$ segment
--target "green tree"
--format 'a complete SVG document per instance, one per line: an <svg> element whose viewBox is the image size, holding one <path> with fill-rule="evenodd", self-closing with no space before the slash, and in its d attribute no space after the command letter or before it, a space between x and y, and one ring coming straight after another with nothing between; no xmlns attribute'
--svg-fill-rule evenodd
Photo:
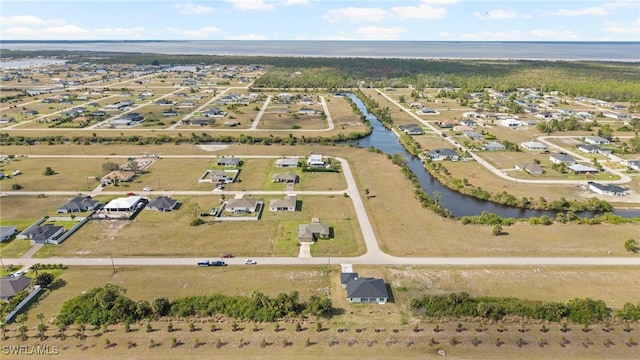
<svg viewBox="0 0 640 360"><path fill-rule="evenodd" d="M498 236L502 234L503 230L503 229L501 224L494 224L492 228L492 233L494 236Z"/></svg>
<svg viewBox="0 0 640 360"><path fill-rule="evenodd" d="M44 176L51 176L55 174L55 171L50 167L46 167L43 173Z"/></svg>
<svg viewBox="0 0 640 360"><path fill-rule="evenodd" d="M35 284L40 286L43 288L47 288L54 280L54 275L50 273L46 272L42 272L36 276Z"/></svg>
<svg viewBox="0 0 640 360"><path fill-rule="evenodd" d="M629 252L635 253L639 251L638 245L636 240L632 238L629 239L624 242L624 248Z"/></svg>
<svg viewBox="0 0 640 360"><path fill-rule="evenodd" d="M119 169L120 167L117 163L111 162L106 162L102 164L102 169L105 174Z"/></svg>

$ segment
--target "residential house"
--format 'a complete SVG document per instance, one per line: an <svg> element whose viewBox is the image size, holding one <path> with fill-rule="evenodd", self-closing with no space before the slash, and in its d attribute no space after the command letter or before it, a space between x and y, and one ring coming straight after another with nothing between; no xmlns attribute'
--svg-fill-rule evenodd
<svg viewBox="0 0 640 360"><path fill-rule="evenodd" d="M161 212L172 211L178 205L177 201L167 196L158 196L149 202L146 208L150 210L155 210Z"/></svg>
<svg viewBox="0 0 640 360"><path fill-rule="evenodd" d="M17 293L26 289L30 286L31 282L31 278L23 275L22 276L10 277L4 277L0 278L0 300L7 301L14 297Z"/></svg>
<svg viewBox="0 0 640 360"><path fill-rule="evenodd" d="M210 170L209 174L210 174L212 182L215 183L221 183L225 184L232 183L234 180L234 175L230 175L230 174L223 170L217 169L213 169L215 170Z"/></svg>
<svg viewBox="0 0 640 360"><path fill-rule="evenodd" d="M156 105L163 106L173 106L174 104L175 103L167 99L160 99L155 102Z"/></svg>
<svg viewBox="0 0 640 360"><path fill-rule="evenodd" d="M112 200L103 207L103 210L108 213L129 213L133 212L143 205L144 205L144 201L141 196L129 196L127 197L123 197L117 198Z"/></svg>
<svg viewBox="0 0 640 360"><path fill-rule="evenodd" d="M603 148L597 145L583 144L579 144L575 147L579 150L586 153L598 153L604 155L609 155L613 152L609 149Z"/></svg>
<svg viewBox="0 0 640 360"><path fill-rule="evenodd" d="M95 209L99 206L99 202L94 200L89 196L84 197L76 197L71 199L66 203L57 209L57 213L68 213L89 211Z"/></svg>
<svg viewBox="0 0 640 360"><path fill-rule="evenodd" d="M435 124L441 128L453 128L458 124L452 120L445 120L443 121L436 121Z"/></svg>
<svg viewBox="0 0 640 360"><path fill-rule="evenodd" d="M640 160L623 160L622 163L627 166L631 169L633 170L640 171Z"/></svg>
<svg viewBox="0 0 640 360"><path fill-rule="evenodd" d="M423 131L422 127L417 124L404 124L406 125L401 125L400 124L399 129L403 131L409 135L420 135L424 134L424 129Z"/></svg>
<svg viewBox="0 0 640 360"><path fill-rule="evenodd" d="M409 107L412 109L422 109L424 106L419 102L414 102L409 105Z"/></svg>
<svg viewBox="0 0 640 360"><path fill-rule="evenodd" d="M273 175L272 180L274 182L296 183L299 181L299 177L296 173L292 172L288 172L284 173L277 173Z"/></svg>
<svg viewBox="0 0 640 360"><path fill-rule="evenodd" d="M460 121L460 124L467 126L471 128L475 128L477 125L477 124L474 120L468 119L464 119Z"/></svg>
<svg viewBox="0 0 640 360"><path fill-rule="evenodd" d="M341 283L344 279L343 287L347 290L347 300L352 303L373 303L384 304L389 301L389 296L386 285L383 279L359 277L357 273L353 273L345 274L341 273Z"/></svg>
<svg viewBox="0 0 640 360"><path fill-rule="evenodd" d="M315 109L306 107L304 107L298 110L298 114L311 115L313 115L317 113L317 112Z"/></svg>
<svg viewBox="0 0 640 360"><path fill-rule="evenodd" d="M536 164L515 164L515 169L524 171L530 174L535 175L541 175L544 173L544 169L540 166Z"/></svg>
<svg viewBox="0 0 640 360"><path fill-rule="evenodd" d="M225 207L225 211L232 212L236 214L247 213L253 213L257 211L262 203L261 201L251 198L242 198L240 199L233 199L228 201Z"/></svg>
<svg viewBox="0 0 640 360"><path fill-rule="evenodd" d="M226 112L224 112L219 108L216 107L208 109L202 113L203 116L210 117L224 117L226 114Z"/></svg>
<svg viewBox="0 0 640 360"><path fill-rule="evenodd" d="M529 141L531 142L524 142L520 144L524 149L532 151L546 151L548 150L547 146L542 143L533 141Z"/></svg>
<svg viewBox="0 0 640 360"><path fill-rule="evenodd" d="M281 168L299 167L300 165L299 160L296 158L281 158L276 161L276 167Z"/></svg>
<svg viewBox="0 0 640 360"><path fill-rule="evenodd" d="M602 184L590 181L588 183L588 188L592 191L596 193L604 195L623 196L628 195L628 189L623 187L611 184Z"/></svg>
<svg viewBox="0 0 640 360"><path fill-rule="evenodd" d="M576 174L595 174L599 172L599 170L598 169L580 164L574 164L568 166L568 170Z"/></svg>
<svg viewBox="0 0 640 360"><path fill-rule="evenodd" d="M50 241L55 239L59 236L65 232L64 227L51 224L42 224L44 225L32 226L30 227L16 236L21 239L29 239L32 243L37 244L44 244Z"/></svg>
<svg viewBox="0 0 640 360"><path fill-rule="evenodd" d="M502 144L496 141L492 141L484 145L483 148L488 151L505 151L506 149L506 147Z"/></svg>
<svg viewBox="0 0 640 360"><path fill-rule="evenodd" d="M225 157L218 159L216 163L218 165L216 166L233 167L240 167L242 164L242 160L238 158L232 157Z"/></svg>
<svg viewBox="0 0 640 360"><path fill-rule="evenodd" d="M589 144L600 145L605 145L610 144L610 140L607 139L602 137L596 136L588 136L584 138L584 141Z"/></svg>
<svg viewBox="0 0 640 360"><path fill-rule="evenodd" d="M284 199L271 199L269 203L269 210L273 212L278 211L297 211L297 197L294 193L290 195L285 195Z"/></svg>
<svg viewBox="0 0 640 360"><path fill-rule="evenodd" d="M134 171L126 170L114 170L103 177L103 183L106 179L106 181L111 182L128 182L135 178L136 174Z"/></svg>
<svg viewBox="0 0 640 360"><path fill-rule="evenodd" d="M3 116L1 117L0 118L0 123L3 124L13 122L16 120L13 117Z"/></svg>
<svg viewBox="0 0 640 360"><path fill-rule="evenodd" d="M564 163L568 165L572 165L576 163L572 156L560 153L554 153L550 155L550 161L556 164L559 164Z"/></svg>
<svg viewBox="0 0 640 360"><path fill-rule="evenodd" d="M475 141L484 140L485 138L486 137L482 134L476 131L470 130L472 131L463 131L463 135L468 138Z"/></svg>
<svg viewBox="0 0 640 360"><path fill-rule="evenodd" d="M17 231L17 228L14 226L0 226L0 242L3 242L10 239Z"/></svg>
<svg viewBox="0 0 640 360"><path fill-rule="evenodd" d="M446 160L457 161L460 159L460 155L455 151L451 149L445 148L442 148L433 150L427 152L427 155L432 159L430 160L439 161Z"/></svg>
<svg viewBox="0 0 640 360"><path fill-rule="evenodd" d="M190 125L197 126L201 126L210 125L214 123L214 120L210 119L202 118L198 118L200 119L195 119L190 121Z"/></svg>
<svg viewBox="0 0 640 360"><path fill-rule="evenodd" d="M510 118L508 119L504 119L500 121L501 125L505 127L513 129L518 128L522 126L522 122L518 120Z"/></svg>
<svg viewBox="0 0 640 360"><path fill-rule="evenodd" d="M437 110L425 108L420 108L422 109L419 109L415 112L419 115L438 115L440 114Z"/></svg>
<svg viewBox="0 0 640 360"><path fill-rule="evenodd" d="M178 116L178 112L177 112L173 110L167 110L163 111L162 115L165 116Z"/></svg>
<svg viewBox="0 0 640 360"><path fill-rule="evenodd" d="M307 224L299 224L297 232L297 239L300 241L313 242L319 239L328 239L331 234L330 227L325 223L320 222L318 218L314 218L311 223Z"/></svg>
<svg viewBox="0 0 640 360"><path fill-rule="evenodd" d="M311 154L307 159L306 163L308 167L316 168L325 167L325 163L322 157L322 155L318 154Z"/></svg>

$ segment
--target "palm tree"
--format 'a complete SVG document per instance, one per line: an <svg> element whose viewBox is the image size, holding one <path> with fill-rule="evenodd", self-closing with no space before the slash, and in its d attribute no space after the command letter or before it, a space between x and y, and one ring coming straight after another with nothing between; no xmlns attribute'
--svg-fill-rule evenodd
<svg viewBox="0 0 640 360"><path fill-rule="evenodd" d="M564 321L561 325L561 330L563 333L567 333L565 332L569 331L568 324L565 322Z"/></svg>
<svg viewBox="0 0 640 360"><path fill-rule="evenodd" d="M66 324L62 323L58 323L57 327L58 331L59 338L60 338L63 340L65 340L67 336L66 336L65 332L67 327Z"/></svg>
<svg viewBox="0 0 640 360"><path fill-rule="evenodd" d="M582 331L584 332L588 332L590 331L589 324L588 322L584 324Z"/></svg>
<svg viewBox="0 0 640 360"><path fill-rule="evenodd" d="M26 332L27 334L28 328L28 327L24 325L21 325L18 329L19 333L19 336L22 341L26 341L27 337Z"/></svg>
<svg viewBox="0 0 640 360"><path fill-rule="evenodd" d="M47 327L45 324L41 323L37 326L38 331L40 335L40 340L43 341L44 341L45 337L45 333L47 329Z"/></svg>
<svg viewBox="0 0 640 360"><path fill-rule="evenodd" d="M169 322L167 326L167 330L168 332L172 332L174 328L172 322Z"/></svg>
<svg viewBox="0 0 640 360"><path fill-rule="evenodd" d="M189 325L189 332L194 332L195 330L195 324L192 322L190 322Z"/></svg>
<svg viewBox="0 0 640 360"><path fill-rule="evenodd" d="M40 322L42 325L43 321L44 317L45 317L43 313L38 313L37 315L36 313L36 317Z"/></svg>
<svg viewBox="0 0 640 360"><path fill-rule="evenodd" d="M86 328L86 324L82 321L78 324L79 335L80 339L85 339L86 337L85 332Z"/></svg>
<svg viewBox="0 0 640 360"><path fill-rule="evenodd" d="M625 328L624 326L623 331L628 332L626 333L630 333L633 330L630 325L628 321L625 322Z"/></svg>
<svg viewBox="0 0 640 360"><path fill-rule="evenodd" d="M604 342L604 346L608 347L615 344L613 342L610 338L606 338Z"/></svg>
<svg viewBox="0 0 640 360"><path fill-rule="evenodd" d="M502 345L502 341L501 341L500 337L497 337L494 343L495 343L496 346L499 347Z"/></svg>
<svg viewBox="0 0 640 360"><path fill-rule="evenodd" d="M540 329L541 332L545 333L549 331L549 330L546 326L544 323Z"/></svg>

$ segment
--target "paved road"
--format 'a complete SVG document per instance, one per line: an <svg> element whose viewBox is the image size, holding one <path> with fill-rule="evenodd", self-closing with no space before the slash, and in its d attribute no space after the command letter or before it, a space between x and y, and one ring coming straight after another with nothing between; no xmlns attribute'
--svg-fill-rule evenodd
<svg viewBox="0 0 640 360"><path fill-rule="evenodd" d="M266 98L265 102L261 108L250 128L250 130L256 130L264 113L266 110L272 98L271 94Z"/></svg>
<svg viewBox="0 0 640 360"><path fill-rule="evenodd" d="M352 264L380 265L445 266L640 266L640 259L628 257L624 258L612 257L577 258L557 257L489 257L449 258L414 258L395 257L388 255L375 256L369 254L358 257L314 257L310 258L298 257L279 257L251 258L257 261L258 265L323 265L347 263ZM145 257L117 258L85 258L78 257L74 258L16 259L2 259L6 267L8 264L29 266L35 263L48 264L63 264L70 266L195 266L199 260L207 259L212 260L217 260L218 256L204 256L199 258ZM223 260L230 265L244 265L244 258L233 258Z"/></svg>

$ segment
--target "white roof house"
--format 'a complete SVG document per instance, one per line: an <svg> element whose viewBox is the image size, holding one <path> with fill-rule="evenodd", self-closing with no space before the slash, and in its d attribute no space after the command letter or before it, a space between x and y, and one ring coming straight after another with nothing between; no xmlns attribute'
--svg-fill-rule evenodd
<svg viewBox="0 0 640 360"><path fill-rule="evenodd" d="M323 160L322 155L318 154L311 154L307 159L307 165L311 167L322 167L326 164Z"/></svg>
<svg viewBox="0 0 640 360"><path fill-rule="evenodd" d="M125 197L117 198L113 200L106 204L103 208L106 211L114 212L125 211L133 211L136 207L141 202L142 198L141 196L131 196Z"/></svg>
<svg viewBox="0 0 640 360"><path fill-rule="evenodd" d="M501 120L501 125L508 128L516 128L522 126L522 122L518 120L510 118L508 119Z"/></svg>
<svg viewBox="0 0 640 360"><path fill-rule="evenodd" d="M548 149L547 146L542 143L533 141L529 141L531 142L524 142L520 144L521 146L527 150L546 150Z"/></svg>

